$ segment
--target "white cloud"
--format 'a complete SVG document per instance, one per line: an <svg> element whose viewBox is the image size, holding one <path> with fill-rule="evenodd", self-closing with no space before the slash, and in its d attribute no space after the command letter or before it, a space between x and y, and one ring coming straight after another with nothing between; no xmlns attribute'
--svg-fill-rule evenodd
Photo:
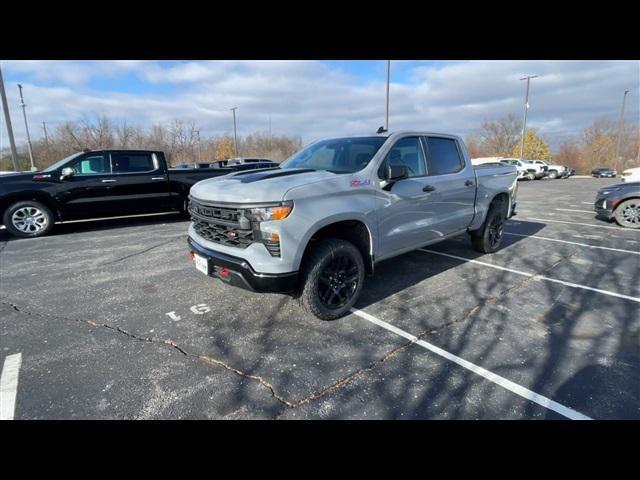
<svg viewBox="0 0 640 480"><path fill-rule="evenodd" d="M321 136L373 132L384 122L384 78L364 80L315 61L195 61L166 64L152 61L86 62L56 61L4 61L3 68L17 142L24 142L24 129L14 81L6 81L9 72L23 84L33 138L39 138L43 119L52 127L66 120L78 120L84 115L107 115L143 125L168 122L174 119L193 120L208 134L230 132L232 127L231 107L237 106L239 134L267 129L269 114L274 134L298 134L308 141ZM618 118L623 90L629 89L626 119L639 122L640 63L636 61L472 61L420 66L409 72L409 83L391 82L391 130L406 128L467 134L483 120L522 112L525 84L518 79L527 74L539 74L532 82L528 124L546 134L553 144L582 129L598 118ZM126 75L133 75L150 88L148 92L134 93L91 89L92 82L99 79L102 89L111 80L121 79ZM3 121L0 139L6 147L6 129Z"/></svg>

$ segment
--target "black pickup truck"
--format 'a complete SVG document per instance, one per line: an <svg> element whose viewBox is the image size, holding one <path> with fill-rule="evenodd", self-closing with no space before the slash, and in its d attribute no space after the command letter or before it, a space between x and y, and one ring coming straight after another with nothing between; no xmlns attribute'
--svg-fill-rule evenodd
<svg viewBox="0 0 640 480"><path fill-rule="evenodd" d="M0 176L0 219L9 232L17 237L37 237L47 234L56 222L64 221L177 211L185 212L190 187L198 181L240 170L259 168L253 164L213 168L183 169L168 169L163 152L146 150L100 150L76 153L38 172L7 174Z"/></svg>

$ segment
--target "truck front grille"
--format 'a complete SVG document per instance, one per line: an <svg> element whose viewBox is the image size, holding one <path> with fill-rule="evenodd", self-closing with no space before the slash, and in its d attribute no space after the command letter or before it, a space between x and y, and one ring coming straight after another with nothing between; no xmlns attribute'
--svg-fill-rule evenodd
<svg viewBox="0 0 640 480"><path fill-rule="evenodd" d="M228 225L224 225L203 221L196 218L192 218L193 222L193 228L198 235L207 240L229 246L243 248L248 247L253 241L253 233L252 229L246 230L232 227Z"/></svg>
<svg viewBox="0 0 640 480"><path fill-rule="evenodd" d="M204 204L190 197L188 208L195 232L201 237L209 241L224 245L243 249L255 242L263 243L272 257L281 257L280 240L263 239L259 230L254 234L254 225L244 216L243 209Z"/></svg>
<svg viewBox="0 0 640 480"><path fill-rule="evenodd" d="M192 199L190 199L188 208L190 213L194 216L209 221L217 221L225 224L229 223L239 225L242 218L242 210L238 209L214 206L205 205Z"/></svg>
<svg viewBox="0 0 640 480"><path fill-rule="evenodd" d="M191 198L188 207L193 223L193 227L197 234L207 240L228 246L243 248L248 247L254 240L252 227L248 219L244 217L242 209L230 208L219 206L205 205Z"/></svg>

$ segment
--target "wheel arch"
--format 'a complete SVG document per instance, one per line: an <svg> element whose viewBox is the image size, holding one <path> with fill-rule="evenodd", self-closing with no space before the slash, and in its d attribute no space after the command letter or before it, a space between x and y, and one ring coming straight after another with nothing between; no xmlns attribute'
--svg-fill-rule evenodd
<svg viewBox="0 0 640 480"><path fill-rule="evenodd" d="M365 266L366 273L373 273L374 267L373 242L373 238L371 230L367 224L361 219L341 219L325 224L316 227L306 241L305 245L299 260L301 265L315 242L324 238L336 238L348 241L355 245L362 255Z"/></svg>
<svg viewBox="0 0 640 480"><path fill-rule="evenodd" d="M19 192L7 195L0 201L0 222L1 222L6 211L10 206L18 202L31 200L41 203L49 208L53 214L55 222L61 220L60 212L54 202L49 195L43 192L35 191L30 191L26 192Z"/></svg>
<svg viewBox="0 0 640 480"><path fill-rule="evenodd" d="M615 213L618 209L621 204L629 200L636 200L640 201L640 194L637 194L633 193L635 194L631 194L628 196L620 199L620 200L614 209L612 213Z"/></svg>

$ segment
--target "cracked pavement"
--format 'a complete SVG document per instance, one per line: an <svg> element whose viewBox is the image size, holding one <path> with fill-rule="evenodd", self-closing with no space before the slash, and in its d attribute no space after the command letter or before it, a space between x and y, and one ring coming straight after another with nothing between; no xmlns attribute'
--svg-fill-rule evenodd
<svg viewBox="0 0 640 480"><path fill-rule="evenodd" d="M359 418L480 419L559 418L553 413L352 314L335 322L323 322L305 314L294 299L280 295L261 295L238 290L199 274L188 259L186 243L187 220L167 216L58 225L53 236L16 241L0 230L0 357L21 351L23 359L15 418L35 418L354 419ZM418 251L378 264L376 275L368 278L357 308L487 369L594 418L640 418L639 304ZM473 252L465 235L428 248L454 255L634 296L640 297L640 256L506 235L503 250L485 257ZM519 215L508 224L507 231L631 250L640 248L639 233L523 220L529 216L571 220L570 214L554 212L553 207L590 200L605 180L574 179L520 183ZM582 215L577 221L600 225L592 217ZM599 241L588 238L606 232Z"/></svg>

